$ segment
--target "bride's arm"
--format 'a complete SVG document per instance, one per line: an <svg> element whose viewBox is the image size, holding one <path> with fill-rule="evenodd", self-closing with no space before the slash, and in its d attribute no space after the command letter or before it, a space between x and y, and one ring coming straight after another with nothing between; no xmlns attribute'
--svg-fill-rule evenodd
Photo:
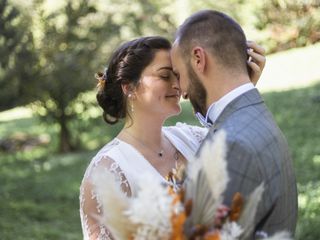
<svg viewBox="0 0 320 240"><path fill-rule="evenodd" d="M112 235L104 225L99 222L98 218L102 213L101 208L101 204L98 199L95 193L93 184L91 180L93 176L97 171L93 170L89 176L85 176L80 188L80 212L83 234L84 239L93 240L106 240L113 239ZM131 192L130 187L126 178L124 174L118 164L113 160L107 157L103 157L99 162L94 168L102 168L105 172L106 171L112 172L119 181L118 181L123 191L127 196L131 196ZM106 184L106 189L108 189L108 183L104 183Z"/></svg>

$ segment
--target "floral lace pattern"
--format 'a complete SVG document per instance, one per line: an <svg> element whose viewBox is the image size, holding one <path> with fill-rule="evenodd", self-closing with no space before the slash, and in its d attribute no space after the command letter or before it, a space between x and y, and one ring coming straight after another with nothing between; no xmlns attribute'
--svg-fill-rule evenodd
<svg viewBox="0 0 320 240"><path fill-rule="evenodd" d="M98 217L101 213L101 204L98 199L96 194L93 189L91 181L91 177L96 170L103 169L103 171L108 171L113 173L116 179L119 183L123 191L128 195L129 197L131 193L129 184L126 178L124 173L116 162L112 159L105 155L109 149L120 143L114 139L113 141L106 145L93 159L87 169L81 184L80 191L80 215L82 227L83 235L83 239L87 240L91 239L106 240L112 240L113 238L110 233L106 227L99 223Z"/></svg>
<svg viewBox="0 0 320 240"><path fill-rule="evenodd" d="M194 126L191 126L186 124L186 127L188 127L193 137L198 141L199 145L201 144L208 132L208 129L206 128Z"/></svg>

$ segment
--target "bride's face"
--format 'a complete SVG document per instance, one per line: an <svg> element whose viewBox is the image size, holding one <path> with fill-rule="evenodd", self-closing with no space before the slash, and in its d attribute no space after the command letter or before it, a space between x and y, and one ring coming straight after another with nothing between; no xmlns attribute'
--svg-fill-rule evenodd
<svg viewBox="0 0 320 240"><path fill-rule="evenodd" d="M180 87L177 79L173 73L172 68L169 51L165 50L161 50L156 53L154 58L152 62L145 68L141 75L140 80L135 92L134 111L141 111L147 114L153 114L160 117L167 118L167 117L179 114L181 110L181 107L179 102L181 94Z"/></svg>

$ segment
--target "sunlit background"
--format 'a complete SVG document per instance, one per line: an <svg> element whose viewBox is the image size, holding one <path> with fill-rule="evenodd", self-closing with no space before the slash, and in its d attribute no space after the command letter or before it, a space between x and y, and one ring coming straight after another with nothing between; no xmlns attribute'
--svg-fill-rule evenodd
<svg viewBox="0 0 320 240"><path fill-rule="evenodd" d="M299 191L299 219L295 239L312 240L320 239L320 59L320 0L228 0L222 1L192 0L134 0L130 1L112 0L0 0L0 239L81 239L78 198L80 181L87 165L97 150L117 134L122 125L109 126L103 123L100 110L95 100L95 84L94 73L103 70L111 52L121 43L139 36L158 35L173 39L175 30L193 11L208 8L223 11L236 19L243 27L248 39L256 41L267 50L267 64L257 86L288 140L294 161ZM183 111L180 116L168 120L167 125L180 121L198 125L188 102L182 102Z"/></svg>

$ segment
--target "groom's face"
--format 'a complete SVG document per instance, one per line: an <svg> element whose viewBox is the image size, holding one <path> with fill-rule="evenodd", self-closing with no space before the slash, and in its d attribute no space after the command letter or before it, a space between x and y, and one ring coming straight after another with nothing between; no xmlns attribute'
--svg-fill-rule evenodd
<svg viewBox="0 0 320 240"><path fill-rule="evenodd" d="M206 113L206 99L207 93L201 81L196 73L193 69L190 63L190 59L184 59L180 51L179 47L175 44L172 49L171 54L171 59L174 72L179 80L182 95L184 99L189 99L193 107L195 112L199 112L203 115L207 114Z"/></svg>

